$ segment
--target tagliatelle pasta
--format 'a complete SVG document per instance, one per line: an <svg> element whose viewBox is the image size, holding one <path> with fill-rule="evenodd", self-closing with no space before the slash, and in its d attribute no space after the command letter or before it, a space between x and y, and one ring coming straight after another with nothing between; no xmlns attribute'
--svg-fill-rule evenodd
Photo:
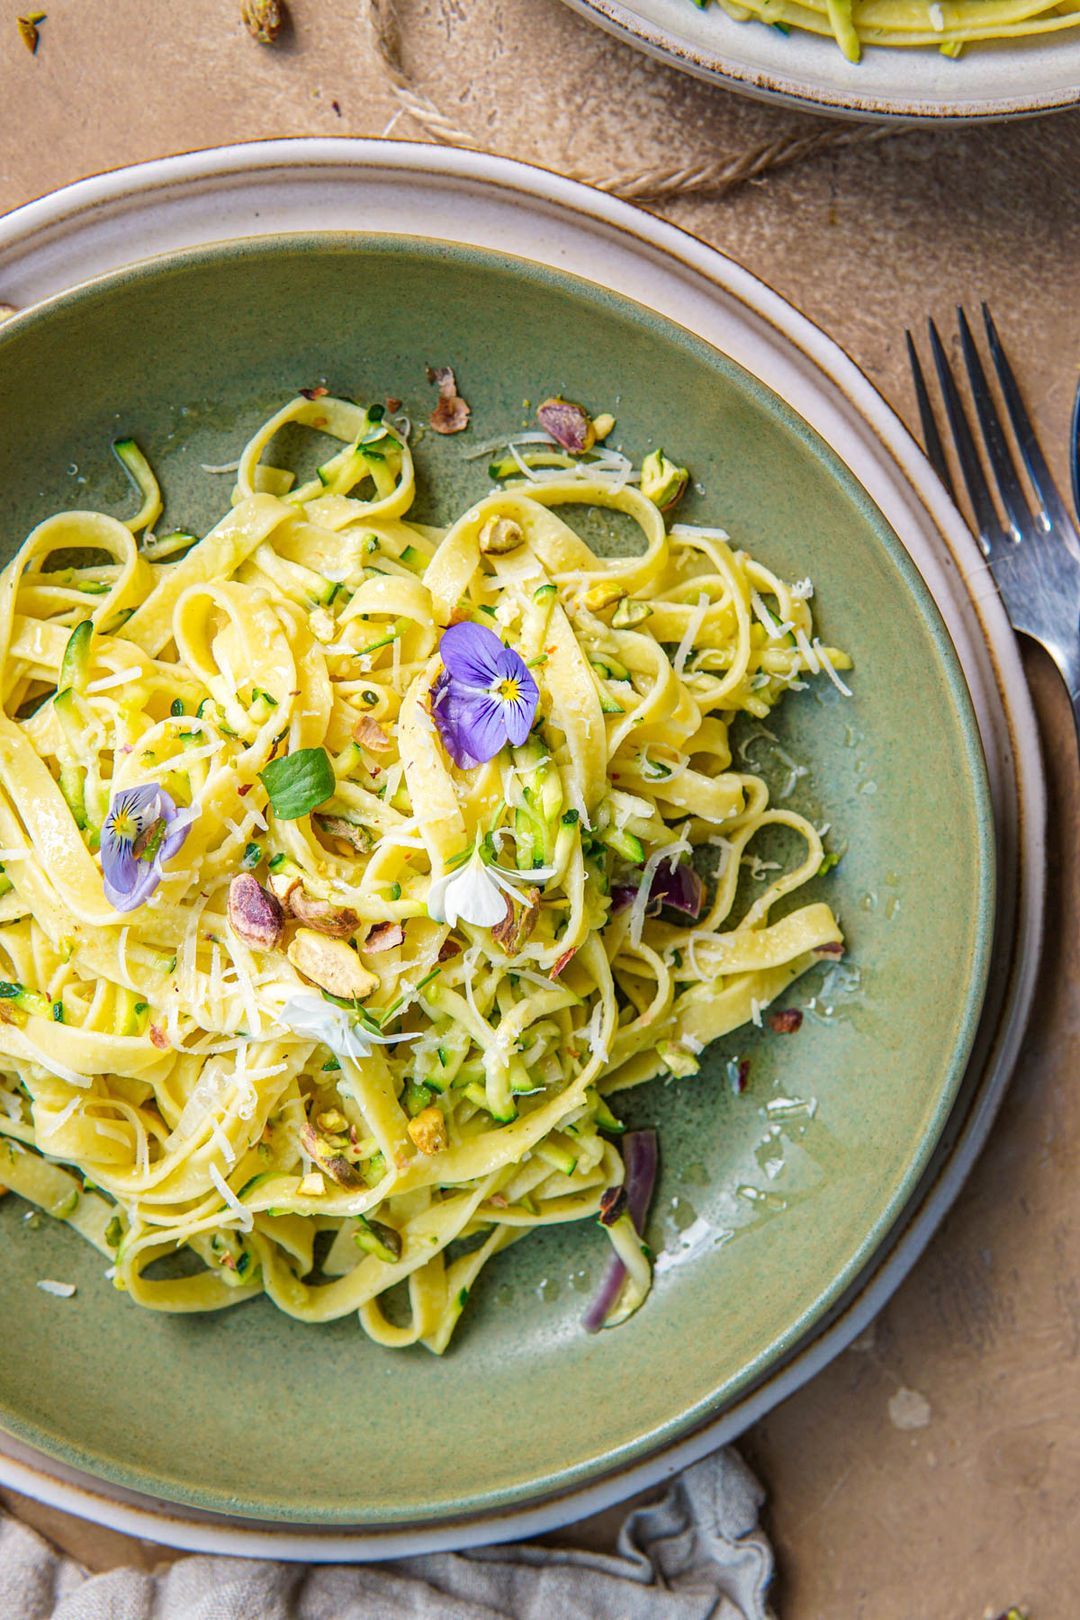
<svg viewBox="0 0 1080 1620"><path fill-rule="evenodd" d="M833 37L846 58L858 63L863 46L934 47L949 57L958 57L967 45L985 41L1057 33L1080 25L1080 7L1075 0L716 0L726 13L739 22L754 19L788 32L793 28ZM709 0L693 0L704 8Z"/></svg>
<svg viewBox="0 0 1080 1620"><path fill-rule="evenodd" d="M728 729L741 712L762 720L793 685L839 676L850 660L814 636L808 588L788 585L716 531L668 524L619 457L514 447L509 481L442 532L407 521L415 480L407 436L378 409L302 396L268 420L239 459L231 509L205 537L149 534L162 506L151 469L130 442L117 447L141 490L140 514L127 524L97 512L63 512L38 525L0 577L0 1180L98 1246L116 1288L154 1310L209 1311L264 1293L291 1315L317 1323L352 1312L380 1344L444 1350L485 1261L538 1226L602 1216L623 1267L603 1320L622 1320L650 1287L637 1191L626 1208L619 1122L608 1099L661 1072L691 1077L707 1043L748 1021L843 938L829 905L797 896L824 863L820 834L732 761ZM773 825L797 835L805 852L748 903L740 901L739 868L751 839ZM563 518L584 507L616 510L638 527L636 554L601 559ZM266 456L286 424L328 434L342 446L303 484Z"/></svg>

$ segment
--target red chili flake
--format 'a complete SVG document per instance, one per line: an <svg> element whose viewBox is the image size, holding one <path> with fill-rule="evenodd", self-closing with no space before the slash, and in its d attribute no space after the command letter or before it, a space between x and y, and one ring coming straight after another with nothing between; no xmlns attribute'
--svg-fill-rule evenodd
<svg viewBox="0 0 1080 1620"><path fill-rule="evenodd" d="M509 1202L505 1194L500 1192L496 1192L489 1197L488 1202L498 1208L507 1208Z"/></svg>
<svg viewBox="0 0 1080 1620"><path fill-rule="evenodd" d="M309 401L314 401L327 395L329 391L324 385L319 385L312 388L303 387L299 390L300 394Z"/></svg>
<svg viewBox="0 0 1080 1620"><path fill-rule="evenodd" d="M737 1069L732 1078L732 1088L736 1095L740 1095L746 1091L750 1069L750 1060L746 1058L739 1060Z"/></svg>
<svg viewBox="0 0 1080 1620"><path fill-rule="evenodd" d="M239 786L237 790L238 796L244 796L251 791L254 783L249 783Z"/></svg>
<svg viewBox="0 0 1080 1620"><path fill-rule="evenodd" d="M802 1010L795 1008L791 1008L774 1012L769 1015L769 1023L772 1030L778 1033L788 1034L797 1032L801 1028L804 1016Z"/></svg>
<svg viewBox="0 0 1080 1620"><path fill-rule="evenodd" d="M391 396L386 399L385 403L386 409L392 413L400 411L403 401L399 398Z"/></svg>
<svg viewBox="0 0 1080 1620"><path fill-rule="evenodd" d="M312 419L311 426L314 429L321 429L327 426L329 420L324 416L320 416Z"/></svg>
<svg viewBox="0 0 1080 1620"><path fill-rule="evenodd" d="M600 1198L599 1209L599 1221L605 1226L612 1226L623 1214L627 1205L627 1194L625 1184L605 1188Z"/></svg>
<svg viewBox="0 0 1080 1620"><path fill-rule="evenodd" d="M164 1031L158 1026L151 1024L149 1030L149 1035L151 1040L155 1047L161 1050L169 1050L169 1041Z"/></svg>
<svg viewBox="0 0 1080 1620"><path fill-rule="evenodd" d="M842 942L828 942L817 947L814 953L817 956L829 956L840 957L844 955L844 946Z"/></svg>
<svg viewBox="0 0 1080 1620"><path fill-rule="evenodd" d="M552 980L557 979L570 962L577 952L577 947L573 947L559 956L551 968L549 976Z"/></svg>
<svg viewBox="0 0 1080 1620"><path fill-rule="evenodd" d="M339 102L335 99L331 101L331 106L336 115L340 118L342 115L342 110Z"/></svg>
<svg viewBox="0 0 1080 1620"><path fill-rule="evenodd" d="M457 941L448 936L443 942L440 948L437 959L440 963L456 956L461 953L462 947Z"/></svg>

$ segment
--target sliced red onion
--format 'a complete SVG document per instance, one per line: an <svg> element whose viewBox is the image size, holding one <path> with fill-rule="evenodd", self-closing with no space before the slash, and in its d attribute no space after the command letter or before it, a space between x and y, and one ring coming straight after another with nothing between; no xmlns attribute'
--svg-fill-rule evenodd
<svg viewBox="0 0 1080 1620"><path fill-rule="evenodd" d="M694 867L688 863L679 863L673 870L662 863L654 879L650 897L651 904L660 903L695 919L699 917L704 904L705 890L703 880Z"/></svg>
<svg viewBox="0 0 1080 1620"><path fill-rule="evenodd" d="M619 884L612 887L610 897L611 901L610 912L611 917L617 915L631 906L637 893L637 888L631 885L625 885Z"/></svg>
<svg viewBox="0 0 1080 1620"><path fill-rule="evenodd" d="M646 1217L653 1193L658 1165L658 1142L655 1130L649 1129L627 1133L623 1141L623 1153L626 1170L625 1184L627 1197L627 1212L639 1236L643 1233ZM599 1290L582 1320L586 1332L594 1333L602 1328L618 1297L627 1274L625 1264L617 1257L613 1257Z"/></svg>

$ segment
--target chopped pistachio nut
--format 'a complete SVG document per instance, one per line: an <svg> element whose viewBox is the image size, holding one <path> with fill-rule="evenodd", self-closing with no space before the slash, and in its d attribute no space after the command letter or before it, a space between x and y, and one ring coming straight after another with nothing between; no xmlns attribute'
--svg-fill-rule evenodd
<svg viewBox="0 0 1080 1620"><path fill-rule="evenodd" d="M404 943L404 928L400 922L388 921L373 925L359 948L366 953L379 953L398 947Z"/></svg>
<svg viewBox="0 0 1080 1620"><path fill-rule="evenodd" d="M410 1137L418 1149L427 1156L432 1156L446 1149L448 1145L448 1136L445 1118L439 1106L433 1105L424 1109L409 1121L407 1128Z"/></svg>
<svg viewBox="0 0 1080 1620"><path fill-rule="evenodd" d="M362 1249L387 1263L392 1263L400 1259L403 1245L400 1232L384 1223L361 1215L358 1228L354 1233L354 1241Z"/></svg>
<svg viewBox="0 0 1080 1620"><path fill-rule="evenodd" d="M596 438L595 427L585 408L578 403L555 396L542 403L537 410L537 417L542 428L563 448L572 453L581 454L592 448Z"/></svg>
<svg viewBox="0 0 1080 1620"><path fill-rule="evenodd" d="M300 885L300 878L298 872L286 871L271 871L268 880L269 887L275 897L284 905L288 904L292 894Z"/></svg>
<svg viewBox="0 0 1080 1620"><path fill-rule="evenodd" d="M323 1175L318 1172L312 1172L300 1179L297 1188L298 1195L304 1197L319 1197L325 1193L325 1184Z"/></svg>
<svg viewBox="0 0 1080 1620"><path fill-rule="evenodd" d="M492 939L511 957L516 956L531 935L539 918L541 894L539 888L531 887L522 894L522 904L518 909L510 898L506 896L506 912L503 919L491 929Z"/></svg>
<svg viewBox="0 0 1080 1620"><path fill-rule="evenodd" d="M518 549L524 542L524 534L519 524L512 519L496 516L489 519L480 530L478 542L480 552L486 555L506 555Z"/></svg>
<svg viewBox="0 0 1080 1620"><path fill-rule="evenodd" d="M361 716L354 724L352 734L354 740L369 752L380 753L393 752L394 741L380 724L368 716Z"/></svg>
<svg viewBox="0 0 1080 1620"><path fill-rule="evenodd" d="M624 597L618 604L611 620L612 626L616 628L631 628L641 623L651 615L652 609L649 604L629 597Z"/></svg>
<svg viewBox="0 0 1080 1620"><path fill-rule="evenodd" d="M343 939L331 938L303 926L297 932L287 950L288 959L301 975L331 994L346 1000L363 999L378 985L378 978L364 967L353 949Z"/></svg>
<svg viewBox="0 0 1080 1620"><path fill-rule="evenodd" d="M306 1152L336 1184L348 1190L355 1190L366 1184L351 1163L325 1138L319 1135L308 1122L301 1129L301 1141Z"/></svg>
<svg viewBox="0 0 1080 1620"><path fill-rule="evenodd" d="M428 367L428 381L438 386L439 396L437 404L429 419L430 426L437 432L444 435L454 434L463 431L468 425L471 409L467 402L458 393L454 370L448 366L434 368Z"/></svg>
<svg viewBox="0 0 1080 1620"><path fill-rule="evenodd" d="M288 905L291 912L300 922L319 933L343 939L354 935L360 920L355 911L349 908L336 906L327 901L307 895L301 884L291 890L288 899Z"/></svg>
<svg viewBox="0 0 1080 1620"><path fill-rule="evenodd" d="M344 1114L339 1109L332 1109L317 1115L317 1123L321 1131L331 1133L347 1131L349 1122Z"/></svg>
<svg viewBox="0 0 1080 1620"><path fill-rule="evenodd" d="M641 493L663 511L669 510L680 500L689 482L689 473L686 468L678 466L667 457L663 449L659 448L646 456L642 462L640 486Z"/></svg>
<svg viewBox="0 0 1080 1620"><path fill-rule="evenodd" d="M319 815L315 817L318 828L329 836L341 840L358 852L364 852L370 847L370 838L362 828L341 817Z"/></svg>
<svg viewBox="0 0 1080 1620"><path fill-rule="evenodd" d="M598 612L611 605L620 602L627 594L623 586L613 581L602 581L595 582L586 590L583 598L585 607L593 612Z"/></svg>
<svg viewBox="0 0 1080 1620"><path fill-rule="evenodd" d="M243 873L234 877L230 883L227 906L228 921L233 932L242 942L256 949L267 951L276 949L282 938L284 919L282 907L275 895L265 889L251 873Z"/></svg>
<svg viewBox="0 0 1080 1620"><path fill-rule="evenodd" d="M594 418L593 424L596 440L605 440L616 426L616 420L611 413L602 413Z"/></svg>

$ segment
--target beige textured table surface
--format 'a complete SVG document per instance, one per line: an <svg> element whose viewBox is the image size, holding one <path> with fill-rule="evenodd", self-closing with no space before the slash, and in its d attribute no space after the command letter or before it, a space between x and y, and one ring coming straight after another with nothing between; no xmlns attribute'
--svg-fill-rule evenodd
<svg viewBox="0 0 1080 1620"><path fill-rule="evenodd" d="M768 1521L782 1563L777 1605L784 1620L979 1620L1017 1602L1036 1620L1074 1620L1080 1612L1080 1276L1077 1257L1080 1220L1080 828L1075 747L1065 698L1041 653L1026 657L1046 746L1051 784L1051 912L1041 994L1017 1074L988 1149L950 1219L868 1336L746 1436L743 1449L770 1489ZM1034 123L915 134L815 159L717 201L683 200L668 215L742 261L834 334L910 421L901 331L930 310L947 319L956 300L988 297L1018 358L1029 398L1063 475L1068 411L1080 361L1080 112ZM36 58L23 49L12 12L0 19L0 210L105 167L237 139L316 133L382 134L397 109L373 59L355 0L293 0L291 35L272 50L254 44L238 24L239 0L39 1L50 8ZM406 62L423 89L494 150L558 167L624 168L734 153L813 123L683 79L608 39L553 0L403 0ZM151 1565L161 1553L21 1501L10 1504L95 1568L130 1559ZM901 1430L890 1419L889 1399L903 1386L930 1403L925 1427ZM403 116L393 133L418 133Z"/></svg>

